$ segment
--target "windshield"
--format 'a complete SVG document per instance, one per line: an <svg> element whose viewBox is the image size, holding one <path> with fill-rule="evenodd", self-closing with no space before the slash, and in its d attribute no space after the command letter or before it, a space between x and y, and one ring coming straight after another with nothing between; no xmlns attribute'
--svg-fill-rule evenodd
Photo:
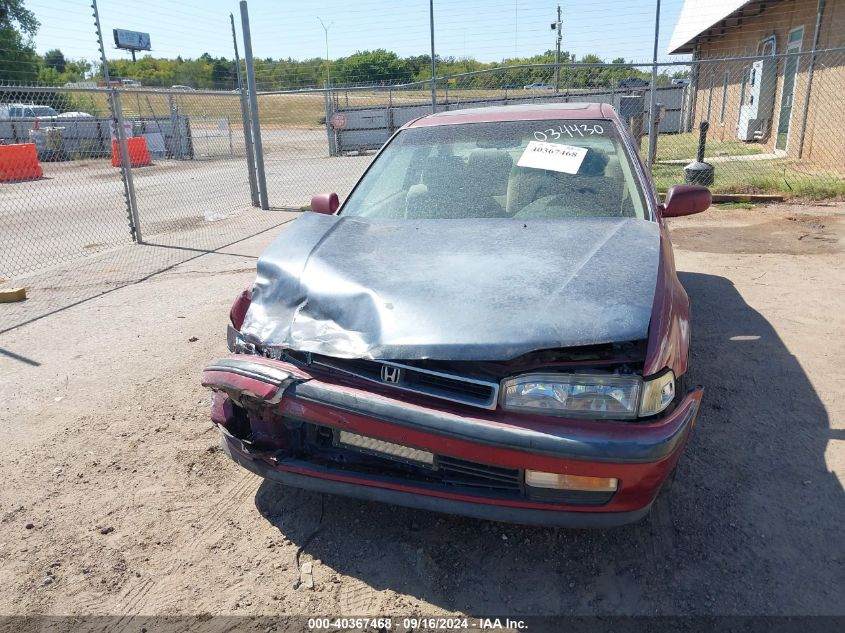
<svg viewBox="0 0 845 633"><path fill-rule="evenodd" d="M495 217L511 218L628 217L644 219L648 217L642 191L633 171L630 159L613 123L605 120L545 120L462 124L412 128L401 131L377 158L343 206L342 215L395 219L443 219Z"/></svg>
<svg viewBox="0 0 845 633"><path fill-rule="evenodd" d="M45 106L35 106L31 108L32 116L39 117L52 117L57 116L57 112L53 108Z"/></svg>

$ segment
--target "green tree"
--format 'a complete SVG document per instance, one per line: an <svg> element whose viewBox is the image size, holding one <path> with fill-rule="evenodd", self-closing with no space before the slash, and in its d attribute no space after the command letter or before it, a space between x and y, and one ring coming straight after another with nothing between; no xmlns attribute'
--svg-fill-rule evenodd
<svg viewBox="0 0 845 633"><path fill-rule="evenodd" d="M22 0L0 0L0 83L33 83L38 77L38 62L31 39L36 33L40 25L33 13L25 8Z"/></svg>
<svg viewBox="0 0 845 633"><path fill-rule="evenodd" d="M45 66L54 69L59 73L64 73L66 70L67 62L64 55L60 49L53 49L46 52L43 57Z"/></svg>
<svg viewBox="0 0 845 633"><path fill-rule="evenodd" d="M360 84L365 83L393 83L407 81L413 76L411 65L395 53L384 49L377 49L372 51L360 51L348 57L339 59L334 64L335 71L332 83Z"/></svg>

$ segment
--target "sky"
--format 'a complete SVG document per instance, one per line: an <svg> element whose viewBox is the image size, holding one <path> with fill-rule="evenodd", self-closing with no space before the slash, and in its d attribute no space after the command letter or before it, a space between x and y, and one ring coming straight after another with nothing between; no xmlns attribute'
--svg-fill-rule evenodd
<svg viewBox="0 0 845 633"><path fill-rule="evenodd" d="M318 17L328 26L329 57L333 59L361 50L384 48L405 56L429 53L429 4L427 0L323 0L319 2L280 0L248 0L254 57L306 59L326 56L325 34ZM434 0L435 48L439 56L472 57L484 62L527 56L555 48L555 35L549 26L556 18L557 2L542 0ZM195 58L206 51L213 56L233 57L229 13L235 13L239 42L241 37L239 3L233 0L97 0L109 58L129 57L129 53L113 49L112 28L149 32L151 37L153 56ZM608 61L617 57L640 62L651 61L652 55L656 0L567 0L560 3L563 14L563 48L579 58L594 52ZM59 47L68 58L98 58L90 0L25 0L26 5L42 23L35 40L38 53ZM666 48L684 0L662 0L658 57L667 61Z"/></svg>

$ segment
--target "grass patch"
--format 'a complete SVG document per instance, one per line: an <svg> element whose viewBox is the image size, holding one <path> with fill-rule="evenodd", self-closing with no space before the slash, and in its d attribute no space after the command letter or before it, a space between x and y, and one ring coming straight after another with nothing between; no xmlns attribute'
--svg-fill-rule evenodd
<svg viewBox="0 0 845 633"><path fill-rule="evenodd" d="M725 203L715 203L713 206L719 209L729 210L738 209L753 209L756 205L750 202L727 202Z"/></svg>
<svg viewBox="0 0 845 633"><path fill-rule="evenodd" d="M814 169L797 161L783 158L766 161L740 161L715 164L715 183L710 188L713 193L736 194L772 194L783 195L785 199L796 199L819 200L835 198L845 198L845 180L837 173L830 170ZM684 182L683 165L655 164L653 168L654 181L659 191L665 191L672 185Z"/></svg>
<svg viewBox="0 0 845 633"><path fill-rule="evenodd" d="M665 134L658 137L656 161L694 159L697 153L699 132L694 133L672 134ZM763 153L765 148L758 143L748 143L738 140L719 141L708 140L706 147L706 157L751 155ZM647 136L642 142L642 151L647 151Z"/></svg>

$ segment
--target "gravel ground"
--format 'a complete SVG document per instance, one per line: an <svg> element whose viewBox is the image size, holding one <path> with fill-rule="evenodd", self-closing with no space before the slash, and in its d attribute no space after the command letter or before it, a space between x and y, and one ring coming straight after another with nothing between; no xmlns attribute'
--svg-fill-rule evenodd
<svg viewBox="0 0 845 633"><path fill-rule="evenodd" d="M256 256L273 236L265 233L218 253L199 256L143 281L120 288L0 335L0 564L0 614L242 614L246 615L443 613L580 614L845 614L841 592L845 582L843 478L845 474L844 264L845 204L826 206L774 206L749 210L719 210L672 221L678 267L692 300L694 316L691 381L706 386L703 410L674 486L642 523L608 531L569 531L480 522L280 488L238 468L222 454L208 419L209 395L198 384L202 365L225 351L225 327L230 300L251 278ZM297 550L302 547L300 563L312 562L314 589L298 588Z"/></svg>

